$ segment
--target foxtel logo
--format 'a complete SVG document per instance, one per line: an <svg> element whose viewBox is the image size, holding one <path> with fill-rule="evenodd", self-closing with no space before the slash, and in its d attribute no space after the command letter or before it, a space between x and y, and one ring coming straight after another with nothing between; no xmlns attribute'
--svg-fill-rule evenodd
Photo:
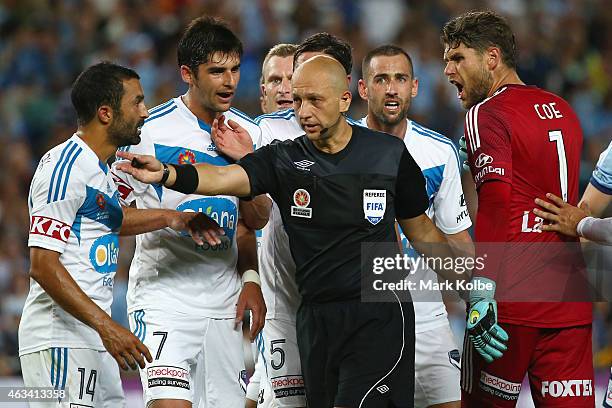
<svg viewBox="0 0 612 408"><path fill-rule="evenodd" d="M593 393L592 380L563 380L559 381L542 381L541 390L542 395L544 398L547 394L553 398L564 397L570 397L591 396Z"/></svg>
<svg viewBox="0 0 612 408"><path fill-rule="evenodd" d="M63 242L67 242L69 238L71 230L71 226L55 219L41 216L32 216L31 221L30 234L43 235L59 240Z"/></svg>

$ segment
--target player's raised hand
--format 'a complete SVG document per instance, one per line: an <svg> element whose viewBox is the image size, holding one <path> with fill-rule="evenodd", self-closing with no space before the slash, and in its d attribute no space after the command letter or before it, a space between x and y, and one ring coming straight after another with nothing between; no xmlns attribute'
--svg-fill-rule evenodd
<svg viewBox="0 0 612 408"><path fill-rule="evenodd" d="M265 316L267 311L261 290L260 285L254 282L245 282L244 284L238 300L236 314L236 325L239 325L242 321L245 310L251 310L252 321L250 331L250 341L253 342L263 327L265 322Z"/></svg>
<svg viewBox="0 0 612 408"><path fill-rule="evenodd" d="M160 182L163 175L163 165L154 156L134 154L129 152L119 151L116 154L118 158L125 159L117 163L116 168L126 173L131 175L139 181L150 184Z"/></svg>
<svg viewBox="0 0 612 408"><path fill-rule="evenodd" d="M216 221L204 214L199 212L187 212L170 210L168 216L168 226L176 231L187 231L197 245L203 245L205 241L213 247L221 243L221 239L218 237L225 235L225 231L220 227Z"/></svg>
<svg viewBox="0 0 612 408"><path fill-rule="evenodd" d="M543 224L540 228L544 231L552 231L573 237L577 237L577 226L580 221L589 215L585 208L581 208L570 205L561 198L551 193L545 195L550 202L537 198L535 199L535 203L547 211L536 208L533 211L534 214L552 223L548 224Z"/></svg>
<svg viewBox="0 0 612 408"><path fill-rule="evenodd" d="M131 369L135 370L139 367L144 369L146 364L145 359L150 363L153 361L152 357L147 347L131 332L119 324L115 322L109 317L98 325L97 330L105 348L112 356L123 370Z"/></svg>
<svg viewBox="0 0 612 408"><path fill-rule="evenodd" d="M211 137L219 152L234 160L239 160L247 154L253 152L253 141L247 130L242 127L236 122L230 119L226 122L225 117L221 115L213 121L211 129Z"/></svg>
<svg viewBox="0 0 612 408"><path fill-rule="evenodd" d="M497 318L497 305L494 299L495 288L495 284L492 280L480 277L475 277L473 282L478 281L494 289L490 290L474 290L470 291L469 301L470 307L468 315L467 328L468 334L471 341L477 351L484 359L488 363L503 356L503 352L507 350L506 342L508 341L509 337L505 330L498 325Z"/></svg>

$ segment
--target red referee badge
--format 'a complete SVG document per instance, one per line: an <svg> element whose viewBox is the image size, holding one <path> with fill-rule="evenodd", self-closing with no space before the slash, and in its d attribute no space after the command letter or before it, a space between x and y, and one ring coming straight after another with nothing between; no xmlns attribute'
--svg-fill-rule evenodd
<svg viewBox="0 0 612 408"><path fill-rule="evenodd" d="M306 218L312 218L312 208L307 208L310 204L310 194L304 189L297 189L293 194L293 201L295 205L291 207L291 215L295 217Z"/></svg>

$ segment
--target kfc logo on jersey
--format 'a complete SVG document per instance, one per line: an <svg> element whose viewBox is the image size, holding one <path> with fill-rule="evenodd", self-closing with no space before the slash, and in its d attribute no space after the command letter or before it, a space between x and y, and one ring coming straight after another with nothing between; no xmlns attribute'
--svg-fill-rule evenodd
<svg viewBox="0 0 612 408"><path fill-rule="evenodd" d="M373 225L378 224L383 218L385 213L386 207L386 190L367 190L363 190L363 207L365 218Z"/></svg>
<svg viewBox="0 0 612 408"><path fill-rule="evenodd" d="M32 216L31 221L30 234L41 235L47 236L56 239L65 243L69 238L71 230L71 226L60 221L54 219L41 216Z"/></svg>
<svg viewBox="0 0 612 408"><path fill-rule="evenodd" d="M559 381L542 381L541 388L541 393L543 397L549 396L554 398L565 397L573 397L592 396L593 391L592 384L592 380L561 380Z"/></svg>
<svg viewBox="0 0 612 408"><path fill-rule="evenodd" d="M310 195L307 190L303 189L299 189L294 192L293 197L293 201L296 206L291 206L291 215L295 217L306 218L312 218L312 208L308 208L310 201Z"/></svg>
<svg viewBox="0 0 612 408"><path fill-rule="evenodd" d="M481 168L484 166L493 162L493 158L490 156L484 153L480 153L475 162L475 166L479 168Z"/></svg>

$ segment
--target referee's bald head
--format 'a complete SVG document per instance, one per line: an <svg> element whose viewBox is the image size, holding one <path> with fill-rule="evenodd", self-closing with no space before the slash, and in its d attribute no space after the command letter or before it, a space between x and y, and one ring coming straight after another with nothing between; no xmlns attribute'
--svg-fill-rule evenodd
<svg viewBox="0 0 612 408"><path fill-rule="evenodd" d="M292 83L294 87L303 83L312 84L317 84L317 87L330 87L334 88L340 92L348 91L348 84L346 80L346 74L342 65L335 59L326 55L318 55L306 61L298 66L294 72L292 79Z"/></svg>

